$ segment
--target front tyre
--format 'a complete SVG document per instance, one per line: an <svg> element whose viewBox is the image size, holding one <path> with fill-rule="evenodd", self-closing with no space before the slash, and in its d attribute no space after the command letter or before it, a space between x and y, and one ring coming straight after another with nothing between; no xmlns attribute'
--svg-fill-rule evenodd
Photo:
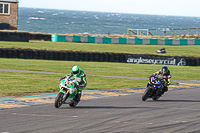
<svg viewBox="0 0 200 133"><path fill-rule="evenodd" d="M142 99L144 101L146 101L148 98L151 92L151 88L147 87L147 88L143 94Z"/></svg>
<svg viewBox="0 0 200 133"><path fill-rule="evenodd" d="M55 108L59 108L63 103L63 99L64 93L60 92L59 93L55 99L55 104L54 102Z"/></svg>

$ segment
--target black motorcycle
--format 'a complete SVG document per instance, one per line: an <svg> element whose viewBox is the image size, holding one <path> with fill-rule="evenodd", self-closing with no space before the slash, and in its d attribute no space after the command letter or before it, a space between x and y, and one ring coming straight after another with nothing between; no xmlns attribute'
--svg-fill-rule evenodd
<svg viewBox="0 0 200 133"><path fill-rule="evenodd" d="M160 76L156 75L153 75L149 77L149 81L148 82L147 87L144 93L143 92L142 100L145 101L149 98L152 98L154 100L158 100L164 93L164 89L163 91L165 80L158 77Z"/></svg>

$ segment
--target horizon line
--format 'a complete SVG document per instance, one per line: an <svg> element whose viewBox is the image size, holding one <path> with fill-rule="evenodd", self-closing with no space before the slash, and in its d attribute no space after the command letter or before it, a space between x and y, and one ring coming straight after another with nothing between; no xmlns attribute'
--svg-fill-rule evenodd
<svg viewBox="0 0 200 133"><path fill-rule="evenodd" d="M72 9L74 10L70 9L62 9L52 8L48 8L34 7L27 7L19 6L19 8L25 8L40 9L45 9L58 10L62 10L73 11L88 12L92 12L107 13L113 13L128 14L143 15L147 15L160 16L164 16L179 17L195 17L200 18L200 16L189 16L175 15L170 15L156 14L150 14L136 13L118 12L104 11L92 11L84 10L80 10Z"/></svg>

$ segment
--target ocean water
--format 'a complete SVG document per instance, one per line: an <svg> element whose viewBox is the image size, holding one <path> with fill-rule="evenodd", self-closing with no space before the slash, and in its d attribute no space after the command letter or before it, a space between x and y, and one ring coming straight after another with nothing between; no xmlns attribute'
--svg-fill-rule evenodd
<svg viewBox="0 0 200 133"><path fill-rule="evenodd" d="M155 15L149 15L133 14L117 13L99 12L77 11L65 10L47 9L27 8L23 8L19 7L18 24L18 30L33 32L56 33L78 33L101 34L127 34L128 28L135 29L162 29L183 28L195 28L200 27L200 17L189 17L177 16ZM196 30L191 30L190 33L192 34L196 34ZM187 34L189 31L182 31L182 34ZM165 33L161 31L157 34L162 35ZM175 35L180 33L180 31L175 31ZM167 35L172 33L169 31L167 31ZM155 31L152 31L152 34L155 35ZM198 32L200 33L200 29Z"/></svg>

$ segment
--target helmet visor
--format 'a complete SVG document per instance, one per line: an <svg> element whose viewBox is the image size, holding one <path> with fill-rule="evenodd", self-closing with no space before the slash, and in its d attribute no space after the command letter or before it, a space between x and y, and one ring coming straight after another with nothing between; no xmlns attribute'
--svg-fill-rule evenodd
<svg viewBox="0 0 200 133"><path fill-rule="evenodd" d="M73 74L78 74L79 72L79 70L75 71L73 71Z"/></svg>
<svg viewBox="0 0 200 133"><path fill-rule="evenodd" d="M167 69L163 69L162 71L164 75L165 74L167 73Z"/></svg>

